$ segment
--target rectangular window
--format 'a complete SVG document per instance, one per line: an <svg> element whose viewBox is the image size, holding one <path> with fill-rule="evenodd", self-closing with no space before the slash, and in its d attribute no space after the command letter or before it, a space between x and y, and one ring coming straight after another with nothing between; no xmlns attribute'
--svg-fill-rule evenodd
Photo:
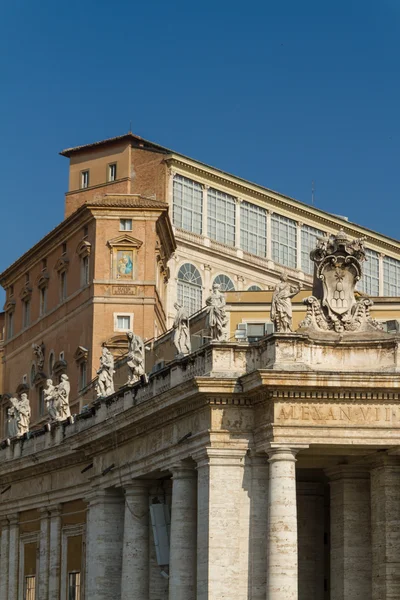
<svg viewBox="0 0 400 600"><path fill-rule="evenodd" d="M86 170L81 172L81 189L84 189L89 187L89 170Z"/></svg>
<svg viewBox="0 0 400 600"><path fill-rule="evenodd" d="M63 271L60 275L60 300L63 301L67 298L67 275L66 271Z"/></svg>
<svg viewBox="0 0 400 600"><path fill-rule="evenodd" d="M23 327L28 327L30 324L30 314L31 304L30 300L27 300L23 302Z"/></svg>
<svg viewBox="0 0 400 600"><path fill-rule="evenodd" d="M132 231L132 219L127 219L121 218L120 221L120 231Z"/></svg>
<svg viewBox="0 0 400 600"><path fill-rule="evenodd" d="M230 246L235 246L235 221L236 205L234 197L214 189L210 188L207 195L208 199L208 234L210 238Z"/></svg>
<svg viewBox="0 0 400 600"><path fill-rule="evenodd" d="M67 244L65 241L62 245L62 254L65 255L67 251Z"/></svg>
<svg viewBox="0 0 400 600"><path fill-rule="evenodd" d="M272 258L274 261L292 268L296 268L297 258L297 239L296 222L280 215L273 214L271 218L271 231L272 253Z"/></svg>
<svg viewBox="0 0 400 600"><path fill-rule="evenodd" d="M81 260L81 285L84 286L89 284L89 256L83 256Z"/></svg>
<svg viewBox="0 0 400 600"><path fill-rule="evenodd" d="M115 163L108 165L108 181L111 182L115 181L117 177L117 164Z"/></svg>
<svg viewBox="0 0 400 600"><path fill-rule="evenodd" d="M377 253L369 249L366 249L366 259L362 266L363 274L361 280L357 284L357 288L362 291L371 296L379 296L379 258Z"/></svg>
<svg viewBox="0 0 400 600"><path fill-rule="evenodd" d="M7 313L7 339L10 339L14 334L14 312L11 312Z"/></svg>
<svg viewBox="0 0 400 600"><path fill-rule="evenodd" d="M36 598L36 576L34 575L30 575L25 577L25 590L24 599L27 600L35 600Z"/></svg>
<svg viewBox="0 0 400 600"><path fill-rule="evenodd" d="M262 323L247 323L247 338L249 342L253 342L257 341L263 337L264 337L265 333L265 324L264 322Z"/></svg>
<svg viewBox="0 0 400 600"><path fill-rule="evenodd" d="M267 215L266 210L250 203L243 201L240 208L240 240L241 248L248 252L262 257L266 257L267 249Z"/></svg>
<svg viewBox="0 0 400 600"><path fill-rule="evenodd" d="M203 190L200 184L179 175L175 175L173 182L173 222L175 226L185 230L199 234L202 234L202 212Z"/></svg>
<svg viewBox="0 0 400 600"><path fill-rule="evenodd" d="M80 374L79 389L81 390L85 388L87 383L87 365L86 361L84 361L80 363L79 371L80 369Z"/></svg>
<svg viewBox="0 0 400 600"><path fill-rule="evenodd" d="M319 237L323 237L324 233L316 228L311 227L307 225L303 225L301 229L301 267L304 272L312 275L314 271L314 264L310 258L310 252L315 249L317 245L317 241Z"/></svg>
<svg viewBox="0 0 400 600"><path fill-rule="evenodd" d="M400 261L389 257L383 257L384 281L384 296L400 296Z"/></svg>
<svg viewBox="0 0 400 600"><path fill-rule="evenodd" d="M42 316L46 313L47 309L47 287L43 287L39 289L40 297L40 316Z"/></svg>
<svg viewBox="0 0 400 600"><path fill-rule="evenodd" d="M68 574L68 600L81 600L81 572L72 572Z"/></svg>
<svg viewBox="0 0 400 600"><path fill-rule="evenodd" d="M116 322L116 328L117 330L128 331L131 329L130 324L130 320L131 322L130 316L122 315L117 315Z"/></svg>
<svg viewBox="0 0 400 600"><path fill-rule="evenodd" d="M47 266L47 260L46 258L42 260L42 270L46 270Z"/></svg>

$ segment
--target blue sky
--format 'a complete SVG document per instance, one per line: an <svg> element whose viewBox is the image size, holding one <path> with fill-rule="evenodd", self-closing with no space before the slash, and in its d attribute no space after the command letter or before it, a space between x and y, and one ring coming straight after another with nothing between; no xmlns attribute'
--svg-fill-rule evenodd
<svg viewBox="0 0 400 600"><path fill-rule="evenodd" d="M58 155L60 149L122 134L132 125L133 132L187 155L306 202L311 201L311 181L315 180L315 205L398 239L399 235L400 65L400 3L396 0L338 0L224 1L189 2L76 0L66 2L19 0L3 4L0 28L0 148L2 249L0 263L1 271L62 220L64 193L67 188L68 160Z"/></svg>

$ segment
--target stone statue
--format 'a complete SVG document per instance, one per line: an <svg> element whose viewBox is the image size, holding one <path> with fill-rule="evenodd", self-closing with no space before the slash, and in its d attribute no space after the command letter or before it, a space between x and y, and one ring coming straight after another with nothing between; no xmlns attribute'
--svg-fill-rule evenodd
<svg viewBox="0 0 400 600"><path fill-rule="evenodd" d="M55 403L59 421L63 421L71 417L70 407L69 406L70 384L68 376L65 374L61 375L61 380L60 384L56 388L56 392Z"/></svg>
<svg viewBox="0 0 400 600"><path fill-rule="evenodd" d="M145 360L145 352L143 340L137 335L136 335L131 331L127 333L128 343L128 348L127 363L129 370L129 374L127 384L131 385L138 381L145 372L144 362Z"/></svg>
<svg viewBox="0 0 400 600"><path fill-rule="evenodd" d="M21 393L20 399L12 398L10 400L12 406L8 410L8 415L9 419L8 426L8 430L10 433L16 431L16 436L21 437L29 431L29 427L31 414L31 411L28 397L26 393Z"/></svg>
<svg viewBox="0 0 400 600"><path fill-rule="evenodd" d="M8 438L12 438L17 437L18 433L18 427L16 418L15 414L15 410L13 406L11 406L7 411L7 436ZM17 401L14 398L10 400L14 400Z"/></svg>
<svg viewBox="0 0 400 600"><path fill-rule="evenodd" d="M174 336L173 338L174 344L177 350L178 356L184 356L190 354L191 350L191 345L189 325L189 318L187 310L179 303L175 303L174 306L177 312L176 313L174 322L173 326L174 330Z"/></svg>
<svg viewBox="0 0 400 600"><path fill-rule="evenodd" d="M44 356L44 345L43 343L40 345L36 344L32 344L33 352L36 358L37 364L37 368L38 372L42 372L44 368L45 357Z"/></svg>
<svg viewBox="0 0 400 600"><path fill-rule="evenodd" d="M69 405L70 383L67 375L63 374L61 377L61 382L55 387L51 379L46 380L47 386L44 390L44 399L50 417L52 421L63 421L71 417Z"/></svg>
<svg viewBox="0 0 400 600"><path fill-rule="evenodd" d="M114 358L112 354L104 344L103 346L102 355L100 358L100 367L97 372L98 378L96 386L97 396L100 397L106 397L114 393L114 384L113 380L114 372Z"/></svg>
<svg viewBox="0 0 400 600"><path fill-rule="evenodd" d="M220 285L215 283L212 285L212 294L206 299L207 313L207 325L211 333L211 341L227 341L228 335L228 330L227 328L228 320L225 307L226 304L224 296L220 290Z"/></svg>
<svg viewBox="0 0 400 600"><path fill-rule="evenodd" d="M369 297L360 294L356 297L355 286L362 276L362 265L366 258L364 243L365 238L352 239L341 229L337 234L318 239L317 247L310 252L310 258L315 264L315 272L313 290L313 295L303 300L307 307L307 313L305 318L300 324L300 329L307 329L319 331L333 331L338 333L353 332L377 331L383 328L370 314L370 308L373 304Z"/></svg>
<svg viewBox="0 0 400 600"><path fill-rule="evenodd" d="M57 412L55 402L56 386L53 385L52 379L47 379L46 383L47 385L43 392L44 399L45 405L49 414L49 415L52 420L57 420Z"/></svg>
<svg viewBox="0 0 400 600"><path fill-rule="evenodd" d="M286 333L292 331L292 309L291 298L295 296L300 290L300 286L291 286L285 273L280 276L280 282L275 287L272 299L270 316L275 327L275 331L279 333Z"/></svg>

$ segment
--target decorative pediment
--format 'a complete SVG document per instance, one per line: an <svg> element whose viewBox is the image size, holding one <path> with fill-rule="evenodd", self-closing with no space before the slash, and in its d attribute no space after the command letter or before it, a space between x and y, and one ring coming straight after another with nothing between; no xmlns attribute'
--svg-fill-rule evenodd
<svg viewBox="0 0 400 600"><path fill-rule="evenodd" d="M37 277L35 281L35 285L40 289L42 289L48 286L50 278L50 276L47 270L45 271L44 271Z"/></svg>
<svg viewBox="0 0 400 600"><path fill-rule="evenodd" d="M128 342L126 334L121 334L110 337L105 343L107 347L116 358L127 353L128 346Z"/></svg>
<svg viewBox="0 0 400 600"><path fill-rule="evenodd" d="M30 299L32 295L32 287L28 284L26 284L22 289L19 295L19 296L21 299L21 300L25 301Z"/></svg>
<svg viewBox="0 0 400 600"><path fill-rule="evenodd" d="M13 312L15 309L16 304L16 300L13 298L12 298L7 301L6 302L3 308L4 311L7 312Z"/></svg>
<svg viewBox="0 0 400 600"><path fill-rule="evenodd" d="M82 240L78 245L76 251L77 254L82 258L87 257L85 256L90 256L92 248L92 244L88 241L86 240Z"/></svg>
<svg viewBox="0 0 400 600"><path fill-rule="evenodd" d="M78 346L73 356L74 360L78 363L82 362L86 362L88 360L88 356L89 352L88 349L87 349L82 346Z"/></svg>
<svg viewBox="0 0 400 600"><path fill-rule="evenodd" d="M57 360L53 366L53 374L56 375L60 374L67 369L67 362L64 360Z"/></svg>
<svg viewBox="0 0 400 600"><path fill-rule="evenodd" d="M142 246L143 242L133 237L126 234L124 234L107 241L107 245L111 248L118 247L125 248L134 248L138 249Z"/></svg>
<svg viewBox="0 0 400 600"><path fill-rule="evenodd" d="M33 383L34 386L38 386L42 384L46 381L47 376L46 375L43 371L39 371L35 376L32 383Z"/></svg>
<svg viewBox="0 0 400 600"><path fill-rule="evenodd" d="M16 389L16 393L19 395L21 395L23 393L27 393L29 392L29 388L28 384L24 383L20 383Z"/></svg>
<svg viewBox="0 0 400 600"><path fill-rule="evenodd" d="M67 270L69 266L69 259L66 257L60 257L56 263L55 268L55 270L59 273L61 273Z"/></svg>

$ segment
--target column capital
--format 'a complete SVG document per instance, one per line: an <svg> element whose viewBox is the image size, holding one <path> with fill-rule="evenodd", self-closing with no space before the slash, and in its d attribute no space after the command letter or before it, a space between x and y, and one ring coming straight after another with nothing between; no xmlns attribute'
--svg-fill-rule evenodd
<svg viewBox="0 0 400 600"><path fill-rule="evenodd" d="M153 480L133 479L123 484L123 488L126 496L140 496L149 491L150 488L153 483Z"/></svg>
<svg viewBox="0 0 400 600"><path fill-rule="evenodd" d="M196 478L197 475L196 470L196 464L191 461L186 461L185 460L176 463L169 468L173 476L173 480L182 479L187 479Z"/></svg>
<svg viewBox="0 0 400 600"><path fill-rule="evenodd" d="M334 481L345 479L369 479L370 475L369 469L366 467L354 465L340 465L330 468L324 470L324 472L329 479L330 483Z"/></svg>
<svg viewBox="0 0 400 600"><path fill-rule="evenodd" d="M197 469L211 464L221 466L244 466L245 460L247 453L247 448L205 448L200 450L192 455L193 460L197 463Z"/></svg>
<svg viewBox="0 0 400 600"><path fill-rule="evenodd" d="M268 457L268 462L271 463L279 461L289 461L296 462L296 456L300 449L295 448L285 447L280 447L278 448L271 448L266 450Z"/></svg>
<svg viewBox="0 0 400 600"><path fill-rule="evenodd" d="M0 522L1 529L6 529L4 528L9 527L9 519L6 517L1 517Z"/></svg>
<svg viewBox="0 0 400 600"><path fill-rule="evenodd" d="M101 503L119 503L124 501L124 496L122 495L120 490L114 489L110 489L98 488L92 490L86 495L84 499L89 505L93 505Z"/></svg>
<svg viewBox="0 0 400 600"><path fill-rule="evenodd" d="M19 516L16 512L15 514L7 515L7 518L9 523L9 527L18 525L19 521Z"/></svg>

